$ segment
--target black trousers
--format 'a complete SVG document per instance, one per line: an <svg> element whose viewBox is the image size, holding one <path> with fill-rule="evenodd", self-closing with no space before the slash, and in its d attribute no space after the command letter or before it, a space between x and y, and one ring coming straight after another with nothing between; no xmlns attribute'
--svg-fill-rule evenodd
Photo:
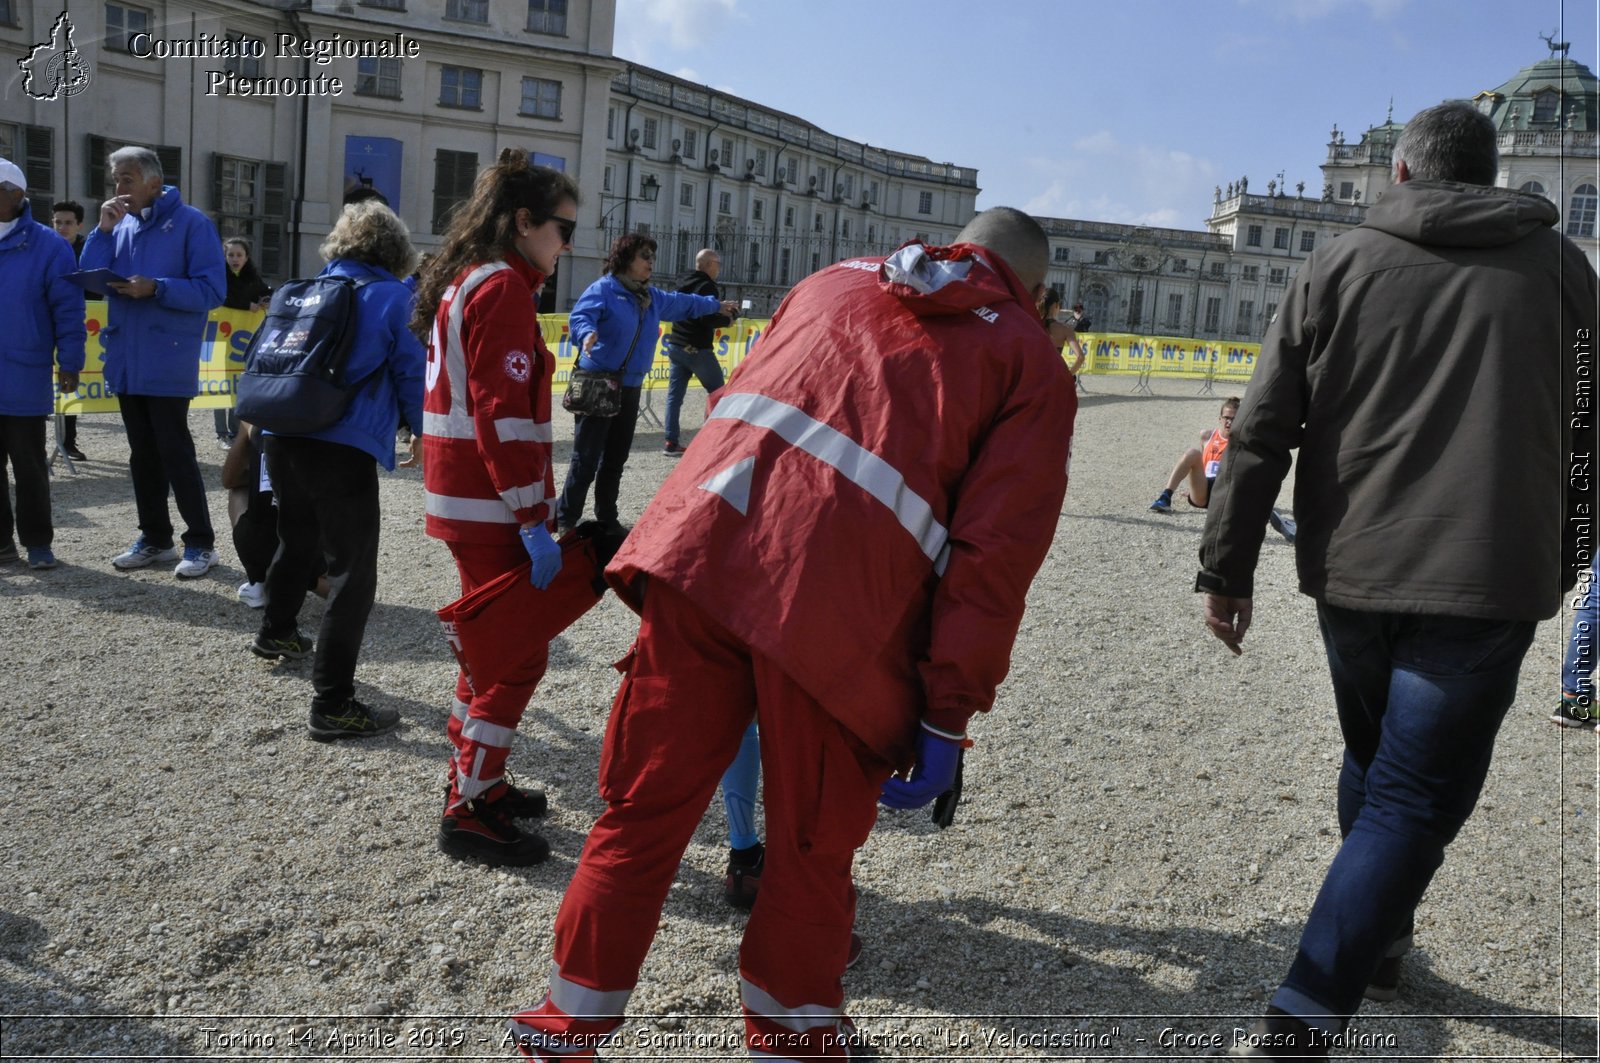
<svg viewBox="0 0 1600 1063"><path fill-rule="evenodd" d="M151 545L162 547L172 546L174 531L167 502L169 488L186 526L182 539L185 546L212 550L215 540L203 481L187 421L190 399L160 396L117 395L130 447L130 466L140 530Z"/></svg>
<svg viewBox="0 0 1600 1063"><path fill-rule="evenodd" d="M246 473L248 500L246 508L233 523L232 537L236 555L250 583L265 583L267 572L278 550L278 509L272 492L259 490L261 469L265 457L258 448L265 443L263 438L252 445ZM318 578L325 574L326 567L323 555L319 550L315 555L308 588L314 590Z"/></svg>
<svg viewBox="0 0 1600 1063"><path fill-rule="evenodd" d="M297 437L267 436L265 446L267 466L277 500L279 545L265 578L267 598L260 632L267 638L284 638L292 635L320 554L325 558L330 591L316 643L312 678L315 707L334 708L354 696L354 673L376 592L380 513L376 461L365 452L345 445Z"/></svg>
<svg viewBox="0 0 1600 1063"><path fill-rule="evenodd" d="M51 546L53 537L46 443L46 418L42 416L0 416L0 545L12 543L13 529L23 548ZM14 514L6 468L8 460L16 483L16 501Z"/></svg>
<svg viewBox="0 0 1600 1063"><path fill-rule="evenodd" d="M595 515L598 520L616 523L622 474L630 452L640 405L641 386L621 388L621 408L615 416L606 418L577 415L575 419L575 434L571 461L557 511L558 524L567 527L574 526L582 520L589 488L593 484L595 492Z"/></svg>

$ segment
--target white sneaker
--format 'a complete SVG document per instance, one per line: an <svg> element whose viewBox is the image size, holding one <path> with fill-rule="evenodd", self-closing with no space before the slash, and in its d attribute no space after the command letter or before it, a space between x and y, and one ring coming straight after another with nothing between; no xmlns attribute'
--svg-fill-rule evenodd
<svg viewBox="0 0 1600 1063"><path fill-rule="evenodd" d="M130 570L145 567L153 563L163 563L177 560L180 556L176 545L163 548L149 544L142 536L123 553L111 559L113 566L120 570Z"/></svg>
<svg viewBox="0 0 1600 1063"><path fill-rule="evenodd" d="M185 546L182 559L174 569L174 575L181 579L199 578L207 574L219 561L216 550Z"/></svg>
<svg viewBox="0 0 1600 1063"><path fill-rule="evenodd" d="M266 593L264 583L247 582L239 586L237 596L242 603L253 609L263 608L266 603Z"/></svg>

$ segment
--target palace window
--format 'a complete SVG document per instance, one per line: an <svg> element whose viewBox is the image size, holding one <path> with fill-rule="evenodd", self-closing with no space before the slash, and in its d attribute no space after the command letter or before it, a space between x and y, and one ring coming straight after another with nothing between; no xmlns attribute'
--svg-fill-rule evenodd
<svg viewBox="0 0 1600 1063"><path fill-rule="evenodd" d="M1585 183L1578 187L1572 196L1566 233L1568 236L1593 237L1596 232L1597 189L1595 185Z"/></svg>
<svg viewBox="0 0 1600 1063"><path fill-rule="evenodd" d="M447 0L445 18L451 20L485 24L488 20L488 0Z"/></svg>
<svg viewBox="0 0 1600 1063"><path fill-rule="evenodd" d="M401 60L392 58L359 58L355 94L400 99Z"/></svg>
<svg viewBox="0 0 1600 1063"><path fill-rule="evenodd" d="M250 241L258 268L263 276L275 277L284 275L287 225L287 166L283 163L213 154L212 159L212 194L217 228L222 237L241 237Z"/></svg>
<svg viewBox="0 0 1600 1063"><path fill-rule="evenodd" d="M567 0L529 0L527 28L529 31L559 36L565 36L567 32Z"/></svg>
<svg viewBox="0 0 1600 1063"><path fill-rule="evenodd" d="M522 82L522 98L519 113L526 116L554 119L561 118L562 83L557 80L529 77L523 77Z"/></svg>
<svg viewBox="0 0 1600 1063"><path fill-rule="evenodd" d="M454 211L459 204L470 198L478 170L478 153L440 149L436 155L431 231L436 234L444 232Z"/></svg>
<svg viewBox="0 0 1600 1063"><path fill-rule="evenodd" d="M441 67L439 106L444 107L477 110L481 109L483 73L480 69L446 65Z"/></svg>
<svg viewBox="0 0 1600 1063"><path fill-rule="evenodd" d="M105 46L112 50L125 52L129 50L128 40L131 36L150 31L150 12L146 9L113 3L105 3L105 19L106 23Z"/></svg>

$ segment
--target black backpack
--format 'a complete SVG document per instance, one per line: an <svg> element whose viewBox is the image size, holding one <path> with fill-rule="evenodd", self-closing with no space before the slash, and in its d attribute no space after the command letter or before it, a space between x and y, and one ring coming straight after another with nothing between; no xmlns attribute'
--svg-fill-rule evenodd
<svg viewBox="0 0 1600 1063"><path fill-rule="evenodd" d="M274 291L268 311L246 350L244 370L236 380L236 406L239 419L280 435L301 435L328 428L342 418L356 390L376 373L357 381L346 380L346 369L356 333L356 292L372 280L331 275L288 281Z"/></svg>

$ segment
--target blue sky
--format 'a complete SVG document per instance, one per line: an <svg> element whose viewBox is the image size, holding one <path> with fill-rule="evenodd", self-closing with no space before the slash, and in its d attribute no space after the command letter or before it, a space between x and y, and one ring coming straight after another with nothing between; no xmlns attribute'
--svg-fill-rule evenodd
<svg viewBox="0 0 1600 1063"><path fill-rule="evenodd" d="M1098 0L924 0L617 0L616 54L803 117L829 132L979 170L979 208L1008 203L1041 215L1189 228L1202 228L1215 187L1247 174L1254 192L1282 172L1290 188L1305 180L1308 194L1321 187L1320 164L1334 123L1353 141L1393 109L1398 120L1446 98L1469 97L1549 54L1539 35L1557 31L1573 58L1596 69L1596 0Z"/></svg>

